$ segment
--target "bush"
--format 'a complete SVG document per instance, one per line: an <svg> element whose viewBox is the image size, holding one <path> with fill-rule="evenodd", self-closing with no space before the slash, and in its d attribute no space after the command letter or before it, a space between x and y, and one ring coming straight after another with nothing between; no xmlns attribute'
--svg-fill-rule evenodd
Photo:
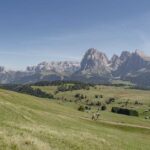
<svg viewBox="0 0 150 150"><path fill-rule="evenodd" d="M85 106L86 111L87 110L91 110L91 107L87 106Z"/></svg>
<svg viewBox="0 0 150 150"><path fill-rule="evenodd" d="M115 98L109 98L106 102L106 104L112 104L110 103L115 102Z"/></svg>
<svg viewBox="0 0 150 150"><path fill-rule="evenodd" d="M103 98L103 95L95 95L95 98Z"/></svg>
<svg viewBox="0 0 150 150"><path fill-rule="evenodd" d="M143 105L143 103L137 101L136 100L134 104L137 105Z"/></svg>
<svg viewBox="0 0 150 150"><path fill-rule="evenodd" d="M85 107L81 105L82 106L79 106L78 110L84 112L85 108Z"/></svg>
<svg viewBox="0 0 150 150"><path fill-rule="evenodd" d="M84 99L84 95L82 95L84 94L80 95L80 99Z"/></svg>
<svg viewBox="0 0 150 150"><path fill-rule="evenodd" d="M97 106L101 106L101 102L99 101L97 101L96 104Z"/></svg>
<svg viewBox="0 0 150 150"><path fill-rule="evenodd" d="M100 98L103 98L103 95L100 95Z"/></svg>
<svg viewBox="0 0 150 150"><path fill-rule="evenodd" d="M107 109L106 105L103 105L101 108L102 112L103 111Z"/></svg>
<svg viewBox="0 0 150 150"><path fill-rule="evenodd" d="M115 102L115 98L112 97L110 98L109 99L110 102Z"/></svg>
<svg viewBox="0 0 150 150"><path fill-rule="evenodd" d="M80 94L78 92L76 95L75 93L75 98L79 98L80 96Z"/></svg>
<svg viewBox="0 0 150 150"><path fill-rule="evenodd" d="M99 98L99 96L97 95L95 95L95 98Z"/></svg>
<svg viewBox="0 0 150 150"><path fill-rule="evenodd" d="M80 100L87 98L87 97L82 94L77 93L77 95L76 93L74 97L79 99Z"/></svg>
<svg viewBox="0 0 150 150"><path fill-rule="evenodd" d="M140 103L137 101L136 100L134 104L137 105Z"/></svg>
<svg viewBox="0 0 150 150"><path fill-rule="evenodd" d="M139 116L139 115L138 111L131 109L124 108L116 107L112 107L112 110L110 110L114 113L122 114L132 116Z"/></svg>
<svg viewBox="0 0 150 150"><path fill-rule="evenodd" d="M88 105L93 106L96 104L94 102L90 102L89 104L88 102Z"/></svg>

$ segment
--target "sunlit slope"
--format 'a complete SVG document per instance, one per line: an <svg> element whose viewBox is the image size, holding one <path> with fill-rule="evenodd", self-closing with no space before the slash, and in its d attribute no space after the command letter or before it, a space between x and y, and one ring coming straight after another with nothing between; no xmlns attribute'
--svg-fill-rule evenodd
<svg viewBox="0 0 150 150"><path fill-rule="evenodd" d="M61 92L57 92L57 94L55 94L58 89L57 86L33 86L33 88L38 88L47 93L52 93L56 99L57 100L61 102L65 105L70 105L77 110L80 105L87 106L89 105L87 104L90 103L94 103L99 102L102 104L106 104L106 101L110 98L114 98L115 100L114 102L106 105L107 106L107 110L99 112L101 113L101 117L100 121L111 121L116 123L131 124L133 125L148 126L150 127L150 119L145 119L146 116L150 116L150 91L148 90L143 90L131 89L127 87L122 87L108 86L98 85L93 87L92 88L91 86L89 90L84 89L76 90ZM111 112L112 107L122 107L124 104L124 108L133 109L137 110L139 113L139 117L134 117L122 115L115 114ZM90 113L97 110L100 106L94 105L89 106L91 107ZM78 94L86 96L86 98L79 100L74 96ZM102 98L95 98L95 95L101 95L104 97ZM125 106L125 104L128 100L128 105ZM142 104L135 104L136 101ZM87 103L87 99L88 101L88 103Z"/></svg>
<svg viewBox="0 0 150 150"><path fill-rule="evenodd" d="M105 100L106 99L112 97L116 98L118 100L129 100L133 102L135 102L137 100L145 104L150 104L150 91L148 90L144 90L132 89L125 87L106 86L100 85L98 85L94 87L90 87L90 90L86 90L82 89L83 90L77 90L62 92L57 93L56 98L60 98L62 97L74 100L75 99L74 95L78 93L80 93L86 95L89 100L93 100L95 95L103 94ZM33 86L33 88L38 88L48 93L54 94L57 90L57 86Z"/></svg>
<svg viewBox="0 0 150 150"><path fill-rule="evenodd" d="M78 150L82 149L89 150L135 150L149 150L150 144L149 142L150 138L150 130L145 128L132 127L115 125L115 124L106 123L99 121L96 122L91 120L86 113L80 112L73 109L63 104L58 104L53 100L48 100L26 95L8 91L0 90L0 149L5 150L5 149L18 150L39 150L37 149L48 150L50 149L55 150Z"/></svg>

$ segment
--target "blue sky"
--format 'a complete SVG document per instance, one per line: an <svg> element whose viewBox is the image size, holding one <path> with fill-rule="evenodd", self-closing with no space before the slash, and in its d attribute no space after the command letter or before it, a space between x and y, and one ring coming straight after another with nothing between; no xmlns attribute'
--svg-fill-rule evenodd
<svg viewBox="0 0 150 150"><path fill-rule="evenodd" d="M105 52L110 58L113 53L120 54L124 50L134 51L136 49L142 49L145 53L150 55L150 0L1 0L0 3L0 65L6 66L7 68L18 69L23 69L27 66L36 64L42 61L63 60L80 60L87 49L93 47Z"/></svg>

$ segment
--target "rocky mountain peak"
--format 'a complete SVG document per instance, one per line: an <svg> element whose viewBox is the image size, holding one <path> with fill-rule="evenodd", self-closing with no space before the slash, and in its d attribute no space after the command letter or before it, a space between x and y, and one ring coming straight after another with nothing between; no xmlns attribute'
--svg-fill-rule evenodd
<svg viewBox="0 0 150 150"><path fill-rule="evenodd" d="M4 73L6 71L5 68L6 67L0 66L0 73Z"/></svg>
<svg viewBox="0 0 150 150"><path fill-rule="evenodd" d="M88 50L85 54L81 62L81 69L92 69L94 67L102 66L107 65L109 61L107 57L104 53L100 52L97 50L93 48L92 48Z"/></svg>
<svg viewBox="0 0 150 150"><path fill-rule="evenodd" d="M140 50L136 49L134 53L135 54L142 57L146 57L144 52Z"/></svg>
<svg viewBox="0 0 150 150"><path fill-rule="evenodd" d="M120 58L122 62L116 71L118 76L123 76L123 77L128 75L131 74L132 74L139 71L140 70L146 68L148 68L150 62L146 60L148 59L146 58L145 54L141 51L137 50L134 51L136 52L131 53L127 52L123 52L120 57Z"/></svg>
<svg viewBox="0 0 150 150"><path fill-rule="evenodd" d="M103 73L108 72L109 69L108 64L109 66L109 61L107 57L104 53L97 50L93 48L89 48L91 49L88 49L83 58L81 62L81 67L80 71L85 73L86 74L90 74L88 73L93 74L91 73L98 74L105 74Z"/></svg>
<svg viewBox="0 0 150 150"><path fill-rule="evenodd" d="M86 53L86 54L90 54L97 53L99 51L97 49L93 48L89 48Z"/></svg>
<svg viewBox="0 0 150 150"><path fill-rule="evenodd" d="M119 60L119 56L115 54L114 54L111 59L111 62L113 62L117 60L118 58Z"/></svg>
<svg viewBox="0 0 150 150"><path fill-rule="evenodd" d="M118 55L113 55L110 61L110 67L113 69L111 70L116 70L120 64L121 61Z"/></svg>
<svg viewBox="0 0 150 150"><path fill-rule="evenodd" d="M147 56L143 51L136 49L138 50L134 50L136 51L132 54L134 55L141 58L142 59L143 59L148 62L150 63L150 56Z"/></svg>
<svg viewBox="0 0 150 150"><path fill-rule="evenodd" d="M131 55L132 54L128 51L123 51L120 56L120 60L123 62L127 60Z"/></svg>

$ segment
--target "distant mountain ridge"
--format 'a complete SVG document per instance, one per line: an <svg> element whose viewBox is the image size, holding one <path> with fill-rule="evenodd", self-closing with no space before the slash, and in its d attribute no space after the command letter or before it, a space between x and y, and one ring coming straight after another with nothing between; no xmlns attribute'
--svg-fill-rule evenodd
<svg viewBox="0 0 150 150"><path fill-rule="evenodd" d="M112 56L113 57L109 60L106 54L93 48L91 48L87 50L82 59L81 62L70 61L48 62L42 62L35 66L28 66L26 70L24 71L9 71L4 68L5 67L0 67L0 83L24 83L35 82L43 80L53 81L56 80L74 80L88 82L100 83L111 82L111 81L116 79L127 80L140 85L146 85L150 86L150 57L146 55L141 51L137 50L134 52L123 51L120 56L116 55L116 54ZM148 80L147 82L145 81Z"/></svg>
<svg viewBox="0 0 150 150"><path fill-rule="evenodd" d="M72 61L60 61L56 62L52 61L54 62L44 62L40 63L36 66L29 66L27 67L27 71L32 72L44 72L42 71L47 72L57 72L61 73L64 72L68 72L72 73L76 71L80 68L80 62Z"/></svg>

